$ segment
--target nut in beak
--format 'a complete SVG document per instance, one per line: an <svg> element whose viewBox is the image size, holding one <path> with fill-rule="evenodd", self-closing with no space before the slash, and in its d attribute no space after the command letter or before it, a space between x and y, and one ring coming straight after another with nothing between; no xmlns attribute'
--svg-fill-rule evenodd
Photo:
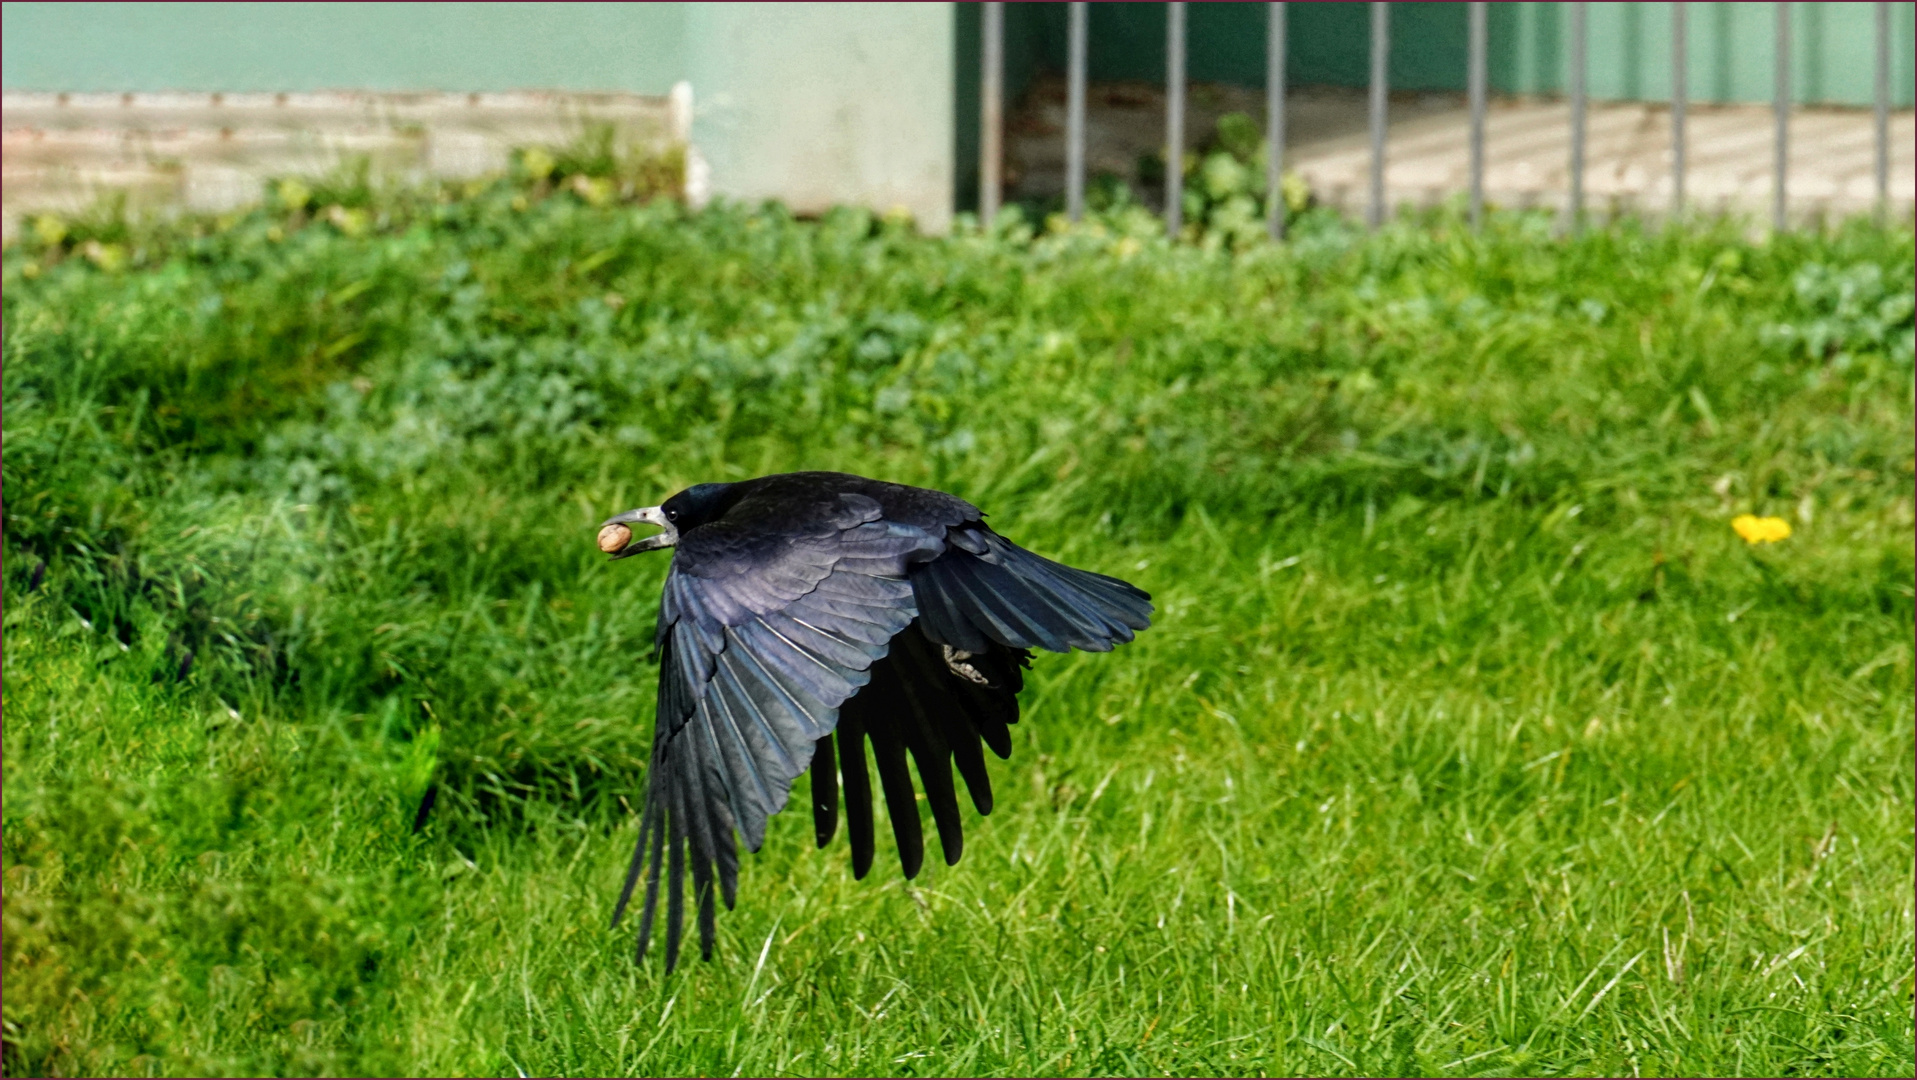
<svg viewBox="0 0 1917 1080"><path fill-rule="evenodd" d="M660 507L648 507L617 514L602 524L598 537L599 549L617 559L649 551L674 547L678 541L678 529ZM643 523L658 526L662 531L657 535L634 541L630 526L634 523Z"/></svg>

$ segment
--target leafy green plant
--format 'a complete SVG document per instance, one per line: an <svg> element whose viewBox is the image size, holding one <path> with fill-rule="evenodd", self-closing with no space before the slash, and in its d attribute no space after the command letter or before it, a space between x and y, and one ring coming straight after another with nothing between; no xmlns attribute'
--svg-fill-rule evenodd
<svg viewBox="0 0 1917 1080"><path fill-rule="evenodd" d="M558 147L528 146L514 154L514 173L538 192L565 190L594 206L603 207L617 200L645 202L658 197L679 197L684 194L684 149L676 147L662 150L622 143L616 126L605 123L585 124L573 141Z"/></svg>
<svg viewBox="0 0 1917 1080"><path fill-rule="evenodd" d="M1267 191L1268 145L1255 121L1247 113L1225 113L1199 150L1186 153L1182 164L1184 175L1183 212L1188 237L1212 245L1242 248L1265 240L1270 195ZM1295 219L1313 204L1304 178L1292 171L1281 176L1279 197L1283 198L1286 220ZM1152 153L1140 159L1139 176L1148 187L1164 185L1165 163L1162 154Z"/></svg>
<svg viewBox="0 0 1917 1080"><path fill-rule="evenodd" d="M1913 362L1913 308L1911 294L1889 281L1883 267L1870 261L1837 268L1813 261L1799 269L1793 277L1793 312L1798 322L1774 324L1769 331L1774 340L1795 344L1812 359L1828 359L1833 365L1848 366L1860 355L1874 354L1906 366Z"/></svg>

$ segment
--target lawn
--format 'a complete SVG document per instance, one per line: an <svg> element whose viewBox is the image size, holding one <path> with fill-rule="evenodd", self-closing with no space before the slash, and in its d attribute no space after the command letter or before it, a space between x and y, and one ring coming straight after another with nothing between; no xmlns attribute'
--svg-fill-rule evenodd
<svg viewBox="0 0 1917 1080"><path fill-rule="evenodd" d="M1368 234L1310 211L1285 246L1166 245L1136 212L1078 228L928 238L856 211L800 222L776 209L598 205L505 182L431 197L297 191L256 212L162 226L38 222L4 256L4 1062L7 1073L1913 1075L1913 234L1859 224L1756 242L1731 224L1653 231L1625 224L1559 240L1540 216L1497 216L1479 238L1442 213ZM901 881L885 828L873 875L855 883L844 843L815 851L802 799L745 866L712 963L634 964L632 926L606 926L636 831L656 669L647 656L665 556L607 563L592 544L599 520L696 482L815 467L857 472L960 493L1021 544L1150 590L1157 624L1110 655L1038 656L990 818L968 814L965 860ZM1740 513L1783 518L1789 538L1753 546L1730 523ZM439 794L424 830L410 828L428 784Z"/></svg>

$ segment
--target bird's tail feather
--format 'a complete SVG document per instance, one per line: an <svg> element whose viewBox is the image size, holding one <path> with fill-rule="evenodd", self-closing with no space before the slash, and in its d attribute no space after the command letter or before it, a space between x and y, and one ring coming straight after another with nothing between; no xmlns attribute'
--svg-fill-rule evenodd
<svg viewBox="0 0 1917 1080"><path fill-rule="evenodd" d="M1016 649L1039 648L1061 652L1073 648L1100 652L1132 639L1134 631L1148 627L1152 610L1148 594L1120 580L1061 564L1026 551L981 525L948 533L951 546L941 557L913 568L912 581L925 632L936 642L971 653L983 653L990 642Z"/></svg>

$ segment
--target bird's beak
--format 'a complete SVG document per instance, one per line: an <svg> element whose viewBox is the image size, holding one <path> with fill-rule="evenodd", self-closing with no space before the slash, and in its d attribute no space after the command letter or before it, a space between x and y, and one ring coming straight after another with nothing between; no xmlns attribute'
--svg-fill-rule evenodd
<svg viewBox="0 0 1917 1080"><path fill-rule="evenodd" d="M643 552L672 547L678 542L678 530L669 520L660 507L645 507L618 514L602 523L602 531L612 526L640 523L659 526L663 531L656 535L628 543L624 547L608 553L616 560Z"/></svg>

